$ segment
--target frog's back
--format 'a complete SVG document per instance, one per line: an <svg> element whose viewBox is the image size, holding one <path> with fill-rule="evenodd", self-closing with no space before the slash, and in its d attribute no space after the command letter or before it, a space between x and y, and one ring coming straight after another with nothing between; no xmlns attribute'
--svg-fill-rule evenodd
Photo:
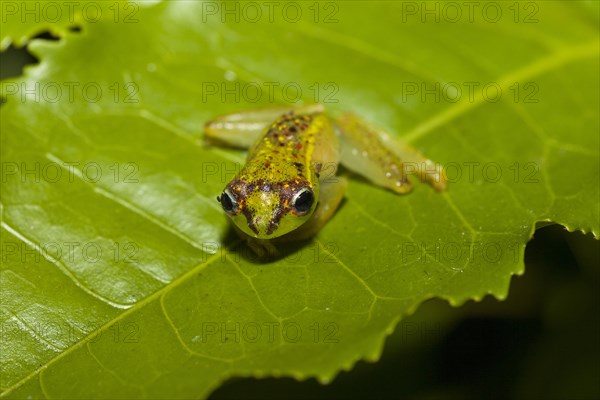
<svg viewBox="0 0 600 400"><path fill-rule="evenodd" d="M307 182L311 187L313 179L318 179L319 173L324 164L333 163L337 165L338 155L337 141L329 120L324 114L317 113L307 114L300 114L290 111L277 118L266 130L249 151L247 163L240 175L240 179L245 181L286 182L298 180Z"/></svg>

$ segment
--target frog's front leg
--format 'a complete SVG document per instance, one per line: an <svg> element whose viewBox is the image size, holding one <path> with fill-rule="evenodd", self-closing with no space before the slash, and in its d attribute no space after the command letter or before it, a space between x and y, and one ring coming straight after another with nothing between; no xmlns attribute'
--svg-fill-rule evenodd
<svg viewBox="0 0 600 400"><path fill-rule="evenodd" d="M248 247L255 253L258 258L263 259L271 259L278 256L279 253L275 245L272 240L264 239L260 239L251 237L240 231L236 228L239 233L241 238L245 240Z"/></svg>
<svg viewBox="0 0 600 400"><path fill-rule="evenodd" d="M341 163L348 169L365 177L374 183L400 194L409 192L412 187L411 183L408 179L408 175L417 175L423 182L427 182L437 190L442 191L447 188L447 182L441 166L426 158L410 146L399 141L392 140L392 136L380 129L372 127L354 114L345 113L336 122L341 139Z"/></svg>

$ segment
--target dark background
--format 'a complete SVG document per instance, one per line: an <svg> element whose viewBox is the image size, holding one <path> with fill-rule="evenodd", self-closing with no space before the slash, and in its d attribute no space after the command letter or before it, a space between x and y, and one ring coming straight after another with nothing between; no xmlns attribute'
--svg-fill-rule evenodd
<svg viewBox="0 0 600 400"><path fill-rule="evenodd" d="M569 233L562 226L554 225L537 230L525 253L526 273L520 277L513 277L507 301L500 302L489 296L479 303L471 302L455 309L442 300L432 300L423 304L415 314L404 319L386 342L381 359L375 364L360 362L349 372L341 372L331 384L323 387L313 379L299 383L291 378L267 379L235 379L224 384L211 395L210 400L238 398L250 399L291 398L363 399L367 398L450 399L488 398L493 399L517 398L522 399L600 399L600 393L600 262L600 243L589 234ZM24 49L11 48L3 53L0 63L0 79L21 75L23 66L37 62ZM46 33L42 38L53 39Z"/></svg>

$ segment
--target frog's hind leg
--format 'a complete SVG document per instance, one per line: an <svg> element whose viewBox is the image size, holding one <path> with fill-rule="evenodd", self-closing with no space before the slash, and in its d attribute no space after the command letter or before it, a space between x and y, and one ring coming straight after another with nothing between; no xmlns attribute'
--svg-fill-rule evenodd
<svg viewBox="0 0 600 400"><path fill-rule="evenodd" d="M307 239L317 234L335 213L344 197L347 187L347 180L342 177L334 176L325 181L321 182L319 193L319 202L311 218L304 224L294 231L280 237L280 241L285 242Z"/></svg>
<svg viewBox="0 0 600 400"><path fill-rule="evenodd" d="M409 192L412 187L411 183L408 179L408 175L416 175L424 182L428 183L438 191L446 190L447 182L441 166L428 159L408 145L392 139L392 136L380 129L372 127L354 114L347 113L342 115L337 122L341 145L341 164L350 170L363 176L376 184L400 194Z"/></svg>
<svg viewBox="0 0 600 400"><path fill-rule="evenodd" d="M293 107L276 107L250 110L242 112L227 114L207 122L204 127L205 138L209 143L222 145L239 148L250 148L265 131L265 129L279 117L287 112L293 111L297 113L316 113L323 112L323 106L319 104Z"/></svg>

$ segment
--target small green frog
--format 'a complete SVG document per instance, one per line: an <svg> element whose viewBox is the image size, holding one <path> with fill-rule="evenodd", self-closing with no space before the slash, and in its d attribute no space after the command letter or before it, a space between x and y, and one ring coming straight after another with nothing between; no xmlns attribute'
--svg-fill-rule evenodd
<svg viewBox="0 0 600 400"><path fill-rule="evenodd" d="M344 113L334 118L327 115L321 103L297 107L261 109L221 116L205 124L205 138L211 143L249 149L246 164L217 198L226 214L230 217L237 232L259 257L276 254L275 243L306 239L317 233L332 216L343 199L347 184L346 179L336 175L338 164L366 178L373 183L401 195L412 189L407 175L415 174L441 192L448 187L441 166L424 157L406 144L392 143L390 136L380 129L372 127L354 114Z"/></svg>

